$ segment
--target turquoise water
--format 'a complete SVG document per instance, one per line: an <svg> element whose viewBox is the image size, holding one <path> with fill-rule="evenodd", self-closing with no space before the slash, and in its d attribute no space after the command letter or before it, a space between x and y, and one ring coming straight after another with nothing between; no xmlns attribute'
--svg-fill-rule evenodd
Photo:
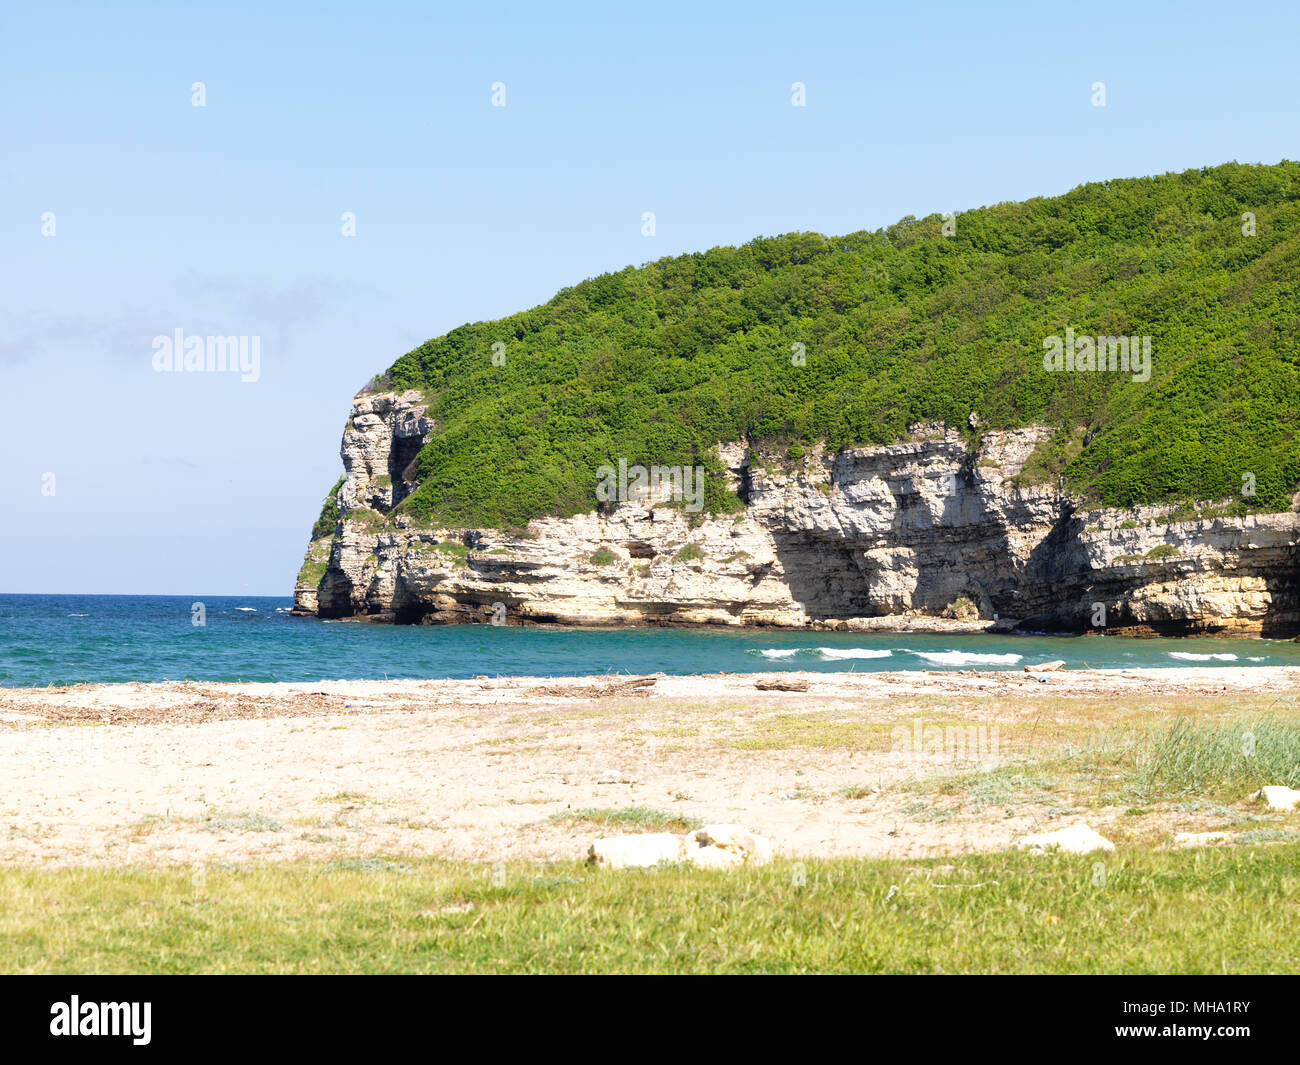
<svg viewBox="0 0 1300 1065"><path fill-rule="evenodd" d="M96 681L206 680L305 681L366 678L456 678L483 675L566 675L663 672L671 674L800 670L829 672L951 668L1016 669L1032 663L1063 658L1068 666L1094 668L1251 665L1300 665L1300 645L1283 641L1192 639L1141 640L1099 636L1078 637L890 634L886 635L676 628L600 629L470 626L433 627L376 625L290 617L288 597L70 596L0 595L0 686L28 686ZM206 625L192 625L192 603L205 603Z"/></svg>

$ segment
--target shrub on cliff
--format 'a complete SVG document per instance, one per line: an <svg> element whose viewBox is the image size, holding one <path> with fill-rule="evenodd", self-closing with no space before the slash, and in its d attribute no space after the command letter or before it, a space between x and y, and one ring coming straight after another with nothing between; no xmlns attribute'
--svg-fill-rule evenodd
<svg viewBox="0 0 1300 1065"><path fill-rule="evenodd" d="M548 303L494 322L465 324L401 357L387 372L393 387L424 389L441 430L414 462L420 487L400 508L449 525L521 525L544 513L563 516L596 509L596 469L612 462L707 465L709 510L735 506L717 475L716 443L744 438L803 448L824 439L834 448L893 441L912 423L941 420L968 432L968 415L978 409L983 430L1041 423L1058 427L1063 435L1037 458L1033 476L1065 476L1067 487L1094 502L1122 506L1162 501L1238 498L1253 509L1281 509L1300 480L1300 164L1226 166L1083 185L1062 196L1001 204L960 213L949 236L939 215L839 237L800 232L629 267L564 289ZM1152 338L1151 379L1113 372L1047 372L1043 342L1069 328L1082 335Z"/></svg>
<svg viewBox="0 0 1300 1065"><path fill-rule="evenodd" d="M344 478L340 477L324 500L320 514L312 529L311 540L331 537L334 533L339 514L337 494L343 483Z"/></svg>

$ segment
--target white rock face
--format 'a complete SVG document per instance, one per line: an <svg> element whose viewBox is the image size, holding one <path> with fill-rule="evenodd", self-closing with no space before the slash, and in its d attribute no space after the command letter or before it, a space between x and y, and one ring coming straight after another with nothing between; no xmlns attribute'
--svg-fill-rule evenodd
<svg viewBox="0 0 1300 1065"><path fill-rule="evenodd" d="M1015 842L1017 847L1043 852L1056 848L1069 853L1085 854L1100 850L1110 851L1115 849L1113 844L1090 827L1082 823L1050 832L1025 836Z"/></svg>
<svg viewBox="0 0 1300 1065"><path fill-rule="evenodd" d="M1266 786L1251 796L1252 799L1263 801L1269 808L1284 811L1294 810L1300 802L1300 790L1278 785L1279 786Z"/></svg>
<svg viewBox="0 0 1300 1065"><path fill-rule="evenodd" d="M1105 607L1105 632L1136 634L1220 633L1282 635L1300 633L1300 513L1171 522L1168 507L1083 511L1053 483L1024 486L1016 481L1029 456L1052 432L1042 427L983 432L972 451L959 433L940 424L914 426L908 442L828 454L818 448L793 464L738 441L719 444L719 457L748 505L740 514L703 518L645 499L565 519L541 518L517 535L496 529L417 529L403 516L385 524L387 512L416 488L413 458L435 428L418 392L360 394L341 447L346 476L337 496L341 518L330 540L312 543L308 559L329 558L323 578L296 589L297 612L396 621L602 624L697 623L850 630L941 627L936 631L985 631L991 628L1081 632L1091 627L1097 603ZM979 617L953 621L943 616L961 599L969 599Z"/></svg>

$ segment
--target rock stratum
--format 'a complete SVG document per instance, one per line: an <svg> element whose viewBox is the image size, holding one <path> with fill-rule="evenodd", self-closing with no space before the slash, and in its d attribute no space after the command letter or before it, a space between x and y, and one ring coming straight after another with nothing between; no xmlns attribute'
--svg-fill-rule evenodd
<svg viewBox="0 0 1300 1065"><path fill-rule="evenodd" d="M815 448L793 462L742 441L719 443L718 454L744 510L726 515L691 514L670 500L639 498L571 518L537 518L524 529L429 528L393 508L417 488L414 459L435 428L419 391L364 392L356 397L341 449L345 475L334 495L338 513L331 532L311 540L295 592L295 614L408 623L556 623L574 625L696 624L844 629L1099 631L1129 635L1227 635L1289 637L1300 631L1300 495L1286 512L1228 516L1228 501L1197 507L1086 508L1057 481L1037 484L1025 475L1027 460L1054 432L1043 426L966 432L942 423L914 425L903 442L831 452Z"/></svg>

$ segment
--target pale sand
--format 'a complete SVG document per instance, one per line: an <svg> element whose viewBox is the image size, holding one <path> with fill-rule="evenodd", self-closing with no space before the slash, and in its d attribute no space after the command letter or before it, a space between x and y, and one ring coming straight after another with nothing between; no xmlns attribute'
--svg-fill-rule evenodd
<svg viewBox="0 0 1300 1065"><path fill-rule="evenodd" d="M1123 807L1090 807L1079 816L1052 817L1042 804L1011 805L934 821L906 814L920 799L942 801L924 779L976 769L940 755L891 751L890 730L918 719L1001 726L1006 734L1052 735L1124 721L1158 721L1178 713L1300 707L1300 667L1222 667L1053 672L1046 685L1021 672L793 673L660 677L647 689L627 688L621 677L220 684L130 684L0 691L0 861L9 864L194 864L378 856L433 855L484 861L580 859L599 829L551 820L567 811L643 806L704 822L737 822L771 837L785 856L916 856L1002 848L1021 835L1083 820L1111 835L1127 831ZM808 693L758 692L757 679L808 680ZM1169 816L1160 823L1166 833L1204 828L1203 818ZM595 784L605 770L617 770L631 783ZM1004 764L1027 754L1006 742L998 754Z"/></svg>

